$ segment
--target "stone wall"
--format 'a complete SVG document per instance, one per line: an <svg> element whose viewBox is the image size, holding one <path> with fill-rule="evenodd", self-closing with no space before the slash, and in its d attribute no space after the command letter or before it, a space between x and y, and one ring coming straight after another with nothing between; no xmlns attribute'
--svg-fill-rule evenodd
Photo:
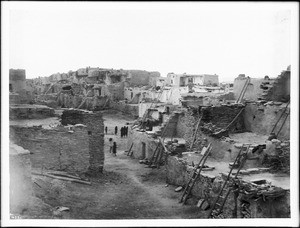
<svg viewBox="0 0 300 228"><path fill-rule="evenodd" d="M245 108L244 116L244 120L245 126L247 130L258 134L267 135L271 133L273 127L281 115L283 111L286 106L286 103L281 103L283 104L277 103L280 105L270 104L265 104L265 105L258 103L248 103ZM280 139L290 139L290 116L288 116L284 124L278 137ZM276 128L275 132L277 132L282 124L284 118L282 118L278 124ZM290 112L290 108L288 108L286 112ZM285 113L282 117L286 117Z"/></svg>
<svg viewBox="0 0 300 228"><path fill-rule="evenodd" d="M160 77L160 73L158 72L151 72L140 70L128 70L128 72L130 76L130 83L132 86L145 85L150 85L155 86L156 82L156 78Z"/></svg>
<svg viewBox="0 0 300 228"><path fill-rule="evenodd" d="M291 72L289 71L283 71L276 79L274 83L270 89L269 90L265 98L270 101L283 101L287 102L290 98L290 78Z"/></svg>
<svg viewBox="0 0 300 228"><path fill-rule="evenodd" d="M107 85L108 90L113 101L114 100L124 100L124 82L120 82L122 83L116 83L109 85Z"/></svg>
<svg viewBox="0 0 300 228"><path fill-rule="evenodd" d="M13 143L10 143L9 154L9 166L10 184L9 188L10 192L10 214L22 214L24 210L27 210L30 205L31 198L33 195L33 189L32 184L33 184L31 176L31 169L30 152L19 146Z"/></svg>
<svg viewBox="0 0 300 228"><path fill-rule="evenodd" d="M51 129L44 129L40 127L24 127L10 126L10 140L23 147L33 153L30 158L33 168L43 168L51 170L63 170L73 172L79 172L79 173L87 171L89 164L89 139L87 131L87 128L75 128L73 133L69 133L69 129L62 127Z"/></svg>
<svg viewBox="0 0 300 228"><path fill-rule="evenodd" d="M92 175L96 175L103 172L105 155L104 157L104 125L101 111L97 113L88 113L84 114L84 122L87 126L87 128L89 139L89 165L90 163L89 170L91 174Z"/></svg>
<svg viewBox="0 0 300 228"><path fill-rule="evenodd" d="M233 191L231 191L224 206L222 215L226 218L243 218L242 210L243 204L246 200L250 204L249 209L249 218L290 218L290 195L288 190L286 194L275 199L274 200L266 199L266 201L262 199L258 200L250 199L244 194L235 195ZM224 183L226 177L222 175L213 175L202 173L197 179L191 193L194 198L198 200L202 199L206 201L208 205L212 205L221 190L221 188ZM168 184L171 184L184 187L188 182L193 168L188 168L187 164L184 159L173 156L168 156L166 164L166 179ZM225 187L223 194L227 192L228 187Z"/></svg>
<svg viewBox="0 0 300 228"><path fill-rule="evenodd" d="M116 102L112 101L109 103L109 107L112 109L120 111L128 115L135 117L135 118L139 116L139 105L137 104L128 104L123 101Z"/></svg>
<svg viewBox="0 0 300 228"><path fill-rule="evenodd" d="M197 133L196 139L194 144L194 148L199 148L201 141L204 137L208 137L210 135L204 134L200 130L204 124L208 123L212 123L215 127L223 129L227 127L228 125L235 117L241 109L243 107L235 106L221 106L217 107L210 107L202 108L201 111L202 112L206 110ZM176 131L176 137L182 138L186 140L186 144L188 148L190 147L194 132L195 132L197 123L200 117L197 109L190 109L180 115L178 119ZM235 132L237 126L241 132L244 128L244 124L243 115L240 115L235 124L230 128L229 132Z"/></svg>
<svg viewBox="0 0 300 228"><path fill-rule="evenodd" d="M10 105L9 110L9 118L12 119L36 119L41 118L52 117L56 114L55 113L54 109L43 105L30 105L24 104L22 105Z"/></svg>

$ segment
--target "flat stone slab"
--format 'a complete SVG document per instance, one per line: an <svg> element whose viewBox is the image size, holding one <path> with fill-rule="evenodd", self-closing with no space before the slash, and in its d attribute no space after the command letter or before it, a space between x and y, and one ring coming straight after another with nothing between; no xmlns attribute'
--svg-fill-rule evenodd
<svg viewBox="0 0 300 228"><path fill-rule="evenodd" d="M197 204L198 209L199 208L203 205L202 204L205 200L204 199L200 199Z"/></svg>
<svg viewBox="0 0 300 228"><path fill-rule="evenodd" d="M174 190L176 191L174 192L180 192L183 188L184 187L180 186Z"/></svg>

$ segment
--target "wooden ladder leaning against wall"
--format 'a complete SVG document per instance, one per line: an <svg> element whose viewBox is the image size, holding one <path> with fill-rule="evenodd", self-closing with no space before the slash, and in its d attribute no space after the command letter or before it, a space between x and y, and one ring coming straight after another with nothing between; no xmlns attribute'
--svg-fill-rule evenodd
<svg viewBox="0 0 300 228"><path fill-rule="evenodd" d="M192 174L184 190L180 200L179 203L181 203L185 204L193 188L195 183L201 172L208 157L212 149L211 144L211 142L206 148L206 149L204 152L204 154L198 163L195 167L192 172Z"/></svg>
<svg viewBox="0 0 300 228"><path fill-rule="evenodd" d="M236 179L241 169L245 163L247 159L247 154L249 150L250 146L251 145L247 145L243 144L233 164L232 165L228 174L225 181L222 186L220 191L215 200L208 214L208 218L215 218L221 214L224 206L228 197L230 193L233 190L230 186L225 195L223 193L224 190L226 186L227 186L230 179L231 174L234 168L239 164L238 169L236 173L233 178Z"/></svg>

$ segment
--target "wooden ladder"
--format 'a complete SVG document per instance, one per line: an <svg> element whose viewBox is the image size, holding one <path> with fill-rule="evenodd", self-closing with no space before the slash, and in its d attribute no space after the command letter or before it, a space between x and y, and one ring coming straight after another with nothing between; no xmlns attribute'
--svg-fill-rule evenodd
<svg viewBox="0 0 300 228"><path fill-rule="evenodd" d="M193 170L192 174L184 190L180 200L179 203L181 203L185 204L197 179L199 176L209 155L212 149L211 144L211 142L206 149L205 153L204 154L198 163Z"/></svg>
<svg viewBox="0 0 300 228"><path fill-rule="evenodd" d="M164 150L164 136L167 129L169 125L170 121L173 118L169 117L168 121L162 132L161 137L159 140L159 142L156 147L148 165L148 167L154 168L155 167L159 167L159 165L163 156ZM158 148L160 147L160 144L162 148Z"/></svg>
<svg viewBox="0 0 300 228"><path fill-rule="evenodd" d="M190 151L192 151L193 147L197 134L199 128L203 115L202 113L201 115L196 126L195 132L193 133L193 137L190 148Z"/></svg>
<svg viewBox="0 0 300 228"><path fill-rule="evenodd" d="M132 148L134 143L132 143L127 153L127 156L132 156L133 152Z"/></svg>
<svg viewBox="0 0 300 228"><path fill-rule="evenodd" d="M287 113L286 111L290 103L290 99L283 111L273 127L271 131L271 133L275 133L276 137L278 137L279 134L286 120L290 113ZM278 124L282 118L284 118L283 121L280 128L279 129L277 133L274 132L276 131L275 130ZM283 116L285 114L287 115L284 117Z"/></svg>
<svg viewBox="0 0 300 228"><path fill-rule="evenodd" d="M208 216L208 218L216 218L220 213L221 215L224 206L229 195L232 190L232 188L229 188L224 196L223 191L227 185L228 181L230 180L230 176L234 168L235 168L238 163L239 165L239 167L234 177L234 179L236 179L241 169L245 163L247 159L247 154L250 147L250 145L245 146L245 144L243 144L232 166L231 167L226 179L222 186L222 187L210 210Z"/></svg>
<svg viewBox="0 0 300 228"><path fill-rule="evenodd" d="M248 86L250 82L250 78L247 78L245 83L237 100L236 99L236 103L240 103L242 100L244 96Z"/></svg>

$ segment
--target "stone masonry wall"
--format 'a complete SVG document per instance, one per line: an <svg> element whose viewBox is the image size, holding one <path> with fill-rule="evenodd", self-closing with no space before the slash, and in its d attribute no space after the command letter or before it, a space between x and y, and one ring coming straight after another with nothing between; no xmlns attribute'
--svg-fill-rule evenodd
<svg viewBox="0 0 300 228"><path fill-rule="evenodd" d="M73 133L69 133L67 128L61 127L50 129L44 129L40 127L22 127L10 126L10 140L23 147L33 153L30 157L33 168L43 168L53 170L63 170L71 172L79 172L79 173L87 171L89 164L88 136L86 128L75 128Z"/></svg>
<svg viewBox="0 0 300 228"><path fill-rule="evenodd" d="M84 123L86 124L89 138L89 161L90 167L89 165L89 170L92 175L96 175L103 172L104 164L104 158L105 160L104 153L104 125L101 111L96 113L88 113L84 114Z"/></svg>
<svg viewBox="0 0 300 228"><path fill-rule="evenodd" d="M250 204L250 218L290 218L290 195L288 190L285 195L274 200L261 200L257 201L253 200L247 200ZM210 205L212 205L219 193L224 182L226 177L221 175L216 176L207 174L205 172L200 174L196 181L194 186L191 192L192 196L198 200L203 199ZM175 156L168 156L166 166L166 177L167 183L179 186L184 186L188 183L192 170L191 168L187 168L187 165L184 160ZM245 200L245 195L241 194L237 195L235 201L235 196L233 190L229 195L224 206L223 211L223 215L227 218L242 218L243 216L241 213L242 204ZM236 216L235 213L235 202L237 207ZM229 189L226 187L223 194Z"/></svg>
<svg viewBox="0 0 300 228"><path fill-rule="evenodd" d="M241 109L243 107L233 106L221 106L217 107L205 107L206 110L201 122L200 126L203 126L204 123L211 123L217 127L223 129L227 127L228 125L235 117ZM190 147L194 132L195 132L197 123L200 117L199 113L198 113L197 109L190 109L184 113L180 114L178 119L176 131L176 137L183 138L186 140L186 144L188 148ZM244 124L243 115L241 114L236 121L234 125L230 128L229 132L235 132L237 127L240 131L244 130ZM202 133L199 127L194 145L194 148L199 148L201 141L201 139L209 135L204 136L203 131ZM202 107L201 112L205 111Z"/></svg>

